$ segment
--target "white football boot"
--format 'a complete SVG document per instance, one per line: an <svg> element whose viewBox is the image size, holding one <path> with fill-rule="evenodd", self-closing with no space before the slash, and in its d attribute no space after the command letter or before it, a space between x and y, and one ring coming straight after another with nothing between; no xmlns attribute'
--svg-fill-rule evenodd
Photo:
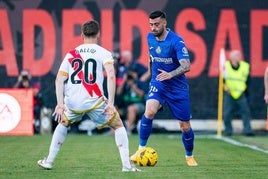
<svg viewBox="0 0 268 179"><path fill-rule="evenodd" d="M122 168L122 172L138 172L142 171L134 166L131 166L131 168L124 167Z"/></svg>
<svg viewBox="0 0 268 179"><path fill-rule="evenodd" d="M46 158L43 159L38 161L37 164L43 168L46 169L50 170L51 168L52 170L53 164L54 163L48 162L47 162Z"/></svg>

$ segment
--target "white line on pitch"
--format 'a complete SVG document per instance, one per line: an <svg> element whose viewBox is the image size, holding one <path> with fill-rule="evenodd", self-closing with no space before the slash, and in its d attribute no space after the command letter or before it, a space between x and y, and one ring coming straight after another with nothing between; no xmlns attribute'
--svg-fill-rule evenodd
<svg viewBox="0 0 268 179"><path fill-rule="evenodd" d="M250 149L258 151L265 153L268 153L268 150L265 150L258 147L254 145L251 145L243 143L237 141L226 137L212 136L208 137L210 136L206 136L206 138L211 138L218 139L231 144L234 145L244 147L250 148Z"/></svg>

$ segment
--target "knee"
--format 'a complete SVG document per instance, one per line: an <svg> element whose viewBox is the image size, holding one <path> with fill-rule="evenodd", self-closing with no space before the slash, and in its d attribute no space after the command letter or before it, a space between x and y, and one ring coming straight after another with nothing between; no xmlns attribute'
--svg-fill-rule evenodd
<svg viewBox="0 0 268 179"><path fill-rule="evenodd" d="M180 121L180 127L182 132L186 132L186 131L190 130L191 127L190 122L191 121Z"/></svg>
<svg viewBox="0 0 268 179"><path fill-rule="evenodd" d="M68 127L71 125L70 122L63 120L61 123L63 126Z"/></svg>
<svg viewBox="0 0 268 179"><path fill-rule="evenodd" d="M146 109L145 114L146 117L151 119L154 118L154 117L156 113L156 111L151 110L147 110Z"/></svg>
<svg viewBox="0 0 268 179"><path fill-rule="evenodd" d="M149 118L154 118L154 117L158 110L154 108L150 107L147 107L145 111L145 116Z"/></svg>
<svg viewBox="0 0 268 179"><path fill-rule="evenodd" d="M116 129L124 126L120 117L119 114L116 114L114 121L108 125L113 129L116 130Z"/></svg>
<svg viewBox="0 0 268 179"><path fill-rule="evenodd" d="M59 122L66 127L68 127L72 124L70 120L68 120L65 116L64 119L61 121Z"/></svg>

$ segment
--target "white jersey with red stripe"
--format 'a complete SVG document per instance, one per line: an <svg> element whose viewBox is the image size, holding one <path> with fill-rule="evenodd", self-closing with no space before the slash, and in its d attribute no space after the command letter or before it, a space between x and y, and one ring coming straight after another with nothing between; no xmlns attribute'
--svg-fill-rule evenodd
<svg viewBox="0 0 268 179"><path fill-rule="evenodd" d="M113 63L113 58L111 52L96 44L83 44L66 54L65 58L63 60L58 73L68 76L68 79L65 84L64 91L64 96L65 104L69 109L81 111L90 109L95 106L96 102L102 97L104 96L103 90L104 70L104 63Z"/></svg>

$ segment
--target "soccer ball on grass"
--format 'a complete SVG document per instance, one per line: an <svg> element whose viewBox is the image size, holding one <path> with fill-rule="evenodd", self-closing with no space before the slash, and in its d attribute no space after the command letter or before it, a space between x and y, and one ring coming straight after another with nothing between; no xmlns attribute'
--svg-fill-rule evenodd
<svg viewBox="0 0 268 179"><path fill-rule="evenodd" d="M157 153L153 148L149 147L144 147L146 148L142 148L138 150L137 157L137 164L140 166L155 166L158 160L158 155Z"/></svg>

